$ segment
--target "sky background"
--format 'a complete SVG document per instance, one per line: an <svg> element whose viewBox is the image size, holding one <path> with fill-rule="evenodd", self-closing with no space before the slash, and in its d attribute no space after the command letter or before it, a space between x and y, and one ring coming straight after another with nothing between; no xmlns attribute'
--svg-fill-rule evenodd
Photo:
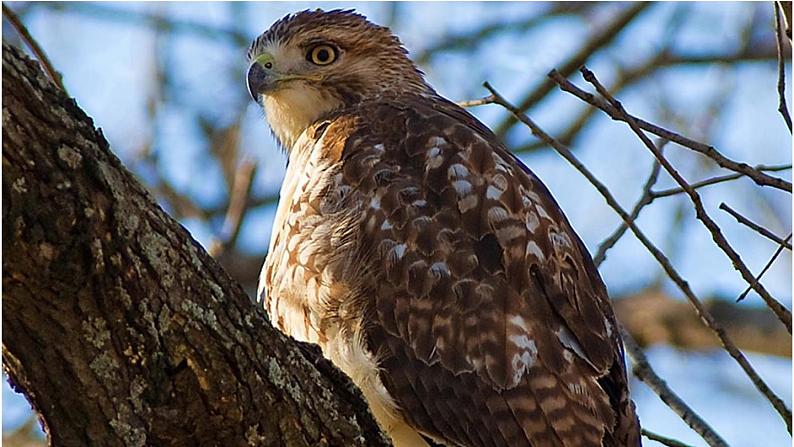
<svg viewBox="0 0 794 447"><path fill-rule="evenodd" d="M21 5L24 21L59 71L69 92L102 129L115 153L146 183L162 175L180 192L208 207L226 201L221 168L207 156L207 142L196 117L221 125L234 122L242 114L240 151L260 163L253 192L261 196L277 192L284 172L285 158L272 139L261 110L247 98L244 78L246 42L188 29L165 36L122 13L157 13L174 21L235 30L251 40L284 14L308 8L354 8L375 22L389 24L410 51L417 57L449 35L464 34L488 24L508 24L549 10L547 3L412 3L395 6L388 3L281 3L262 4L164 3ZM754 165L791 163L791 136L777 111L777 72L774 60L733 64L686 64L658 70L654 75L623 90L618 97L631 113L717 147L725 156ZM457 102L487 95L481 84L487 80L505 97L516 103L628 4L603 4L585 16L560 16L523 31L504 31L466 50L441 52L420 66L439 93ZM773 40L771 4L724 3L660 4L649 7L604 50L593 55L586 64L608 86L624 71L641 65L665 45L671 53L687 55L731 54L742 45L768 45ZM693 353L662 346L649 349L651 364L732 446L788 446L791 439L771 406L759 396L735 363L722 351ZM715 245L684 196L659 199L643 211L637 224L665 251L699 297L735 298L747 286L725 256ZM706 209L753 272L760 271L777 246L739 224L718 208L722 201L783 237L791 232L790 195L743 180L700 189ZM639 196L654 159L627 127L598 114L572 144L577 156L603 181L626 209L630 209ZM592 253L621 221L592 186L548 147L520 157L545 182ZM641 290L661 277L659 266L632 235L625 236L610 253L599 269L613 297ZM634 395L644 427L694 445L705 445L644 385L634 382ZM586 107L579 101L556 90L529 112L532 118L553 135L560 131ZM237 250L254 255L266 250L275 207L252 209L243 225ZM747 354L767 382L791 406L791 359ZM726 173L694 153L670 144L665 152L688 181ZM791 308L791 257L786 250L762 281L772 295ZM28 405L3 382L3 431L11 430L25 419ZM182 219L182 223L205 248L220 229L221 220ZM492 129L506 117L505 111L496 105L469 109ZM153 113L150 99L161 87L156 80L158 70L166 71L170 82L163 101ZM518 147L535 141L526 128L516 126L507 135L508 146ZM159 157L156 168L138 161L143 145ZM681 299L681 293L666 279L660 284L671 295ZM657 189L676 186L670 177L662 173ZM743 305L759 307L760 298L751 292ZM570 78L580 87L590 90L579 75ZM673 16L681 20L674 31L668 25ZM4 25L3 39L13 38L12 30ZM790 170L774 174L791 181ZM786 91L791 102L789 75Z"/></svg>

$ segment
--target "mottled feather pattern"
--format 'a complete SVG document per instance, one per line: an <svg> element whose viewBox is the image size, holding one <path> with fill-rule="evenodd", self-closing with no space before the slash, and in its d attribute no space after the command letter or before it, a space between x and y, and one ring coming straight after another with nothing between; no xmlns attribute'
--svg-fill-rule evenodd
<svg viewBox="0 0 794 447"><path fill-rule="evenodd" d="M277 116L269 117L271 126L298 115L311 116L303 133L281 126L290 158L275 220L268 257L263 268L259 294L274 323L287 334L314 343L361 388L379 422L399 446L423 444L421 435L445 446L639 446L639 425L629 395L621 340L605 287L585 248L547 189L485 126L461 108L437 95L426 83L392 32L348 11L317 11L288 15L255 40L248 55L252 58L264 51L292 54L280 47L305 48L319 41L333 42L341 51L340 62L324 69L322 79L268 98ZM322 114L294 98L333 97Z"/></svg>
<svg viewBox="0 0 794 447"><path fill-rule="evenodd" d="M626 381L619 338L604 287L583 246L552 198L537 178L464 111L440 99L429 101L417 96L409 101L382 99L334 114L323 123L320 136L308 131L289 168L298 164L300 187L291 192L288 217L283 217L268 262L268 295L304 308L296 315L323 315L325 321L306 320L311 333L362 333L379 361L385 386L398 403L405 418L426 435L465 445L597 445L613 436L617 418L634 417L625 396L613 405L598 379ZM289 262L298 262L291 277L281 279ZM354 302L364 310L350 313L339 311ZM308 336L323 345L320 335ZM271 313L283 314L270 303ZM318 287L316 297L306 289Z"/></svg>

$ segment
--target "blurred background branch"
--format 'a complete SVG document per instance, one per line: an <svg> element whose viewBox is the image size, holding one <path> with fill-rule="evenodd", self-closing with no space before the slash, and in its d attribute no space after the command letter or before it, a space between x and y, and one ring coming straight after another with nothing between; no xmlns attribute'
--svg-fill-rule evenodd
<svg viewBox="0 0 794 447"><path fill-rule="evenodd" d="M596 51L606 46L628 25L643 11L650 6L651 2L636 2L629 5L606 26L601 29L584 43L579 50L564 62L558 70L565 76L570 75L590 57ZM555 85L549 80L545 80L537 88L528 94L519 103L517 107L518 112L524 112L539 102L549 94ZM494 132L499 136L504 136L511 126L516 124L516 119L509 116L495 127Z"/></svg>

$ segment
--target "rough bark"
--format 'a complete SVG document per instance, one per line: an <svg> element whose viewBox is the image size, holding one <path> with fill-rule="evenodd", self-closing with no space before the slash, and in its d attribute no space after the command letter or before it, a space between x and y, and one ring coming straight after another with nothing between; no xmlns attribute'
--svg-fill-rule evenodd
<svg viewBox="0 0 794 447"><path fill-rule="evenodd" d="M388 445L356 388L313 349L296 343L272 328L264 314L175 220L169 217L115 157L89 117L46 78L38 65L4 42L3 47L3 364L15 388L29 397L54 445L311 445ZM121 88L117 94L132 94Z"/></svg>

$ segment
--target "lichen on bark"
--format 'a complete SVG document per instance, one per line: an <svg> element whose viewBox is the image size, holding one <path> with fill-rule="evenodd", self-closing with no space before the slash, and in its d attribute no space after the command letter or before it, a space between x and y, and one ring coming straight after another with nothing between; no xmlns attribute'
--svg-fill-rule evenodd
<svg viewBox="0 0 794 447"><path fill-rule="evenodd" d="M311 347L300 345L272 328L262 309L252 304L244 292L177 222L170 218L114 156L102 134L73 100L67 97L20 50L3 43L3 365L14 387L25 395L38 412L52 445L353 445L388 445L356 387Z"/></svg>

